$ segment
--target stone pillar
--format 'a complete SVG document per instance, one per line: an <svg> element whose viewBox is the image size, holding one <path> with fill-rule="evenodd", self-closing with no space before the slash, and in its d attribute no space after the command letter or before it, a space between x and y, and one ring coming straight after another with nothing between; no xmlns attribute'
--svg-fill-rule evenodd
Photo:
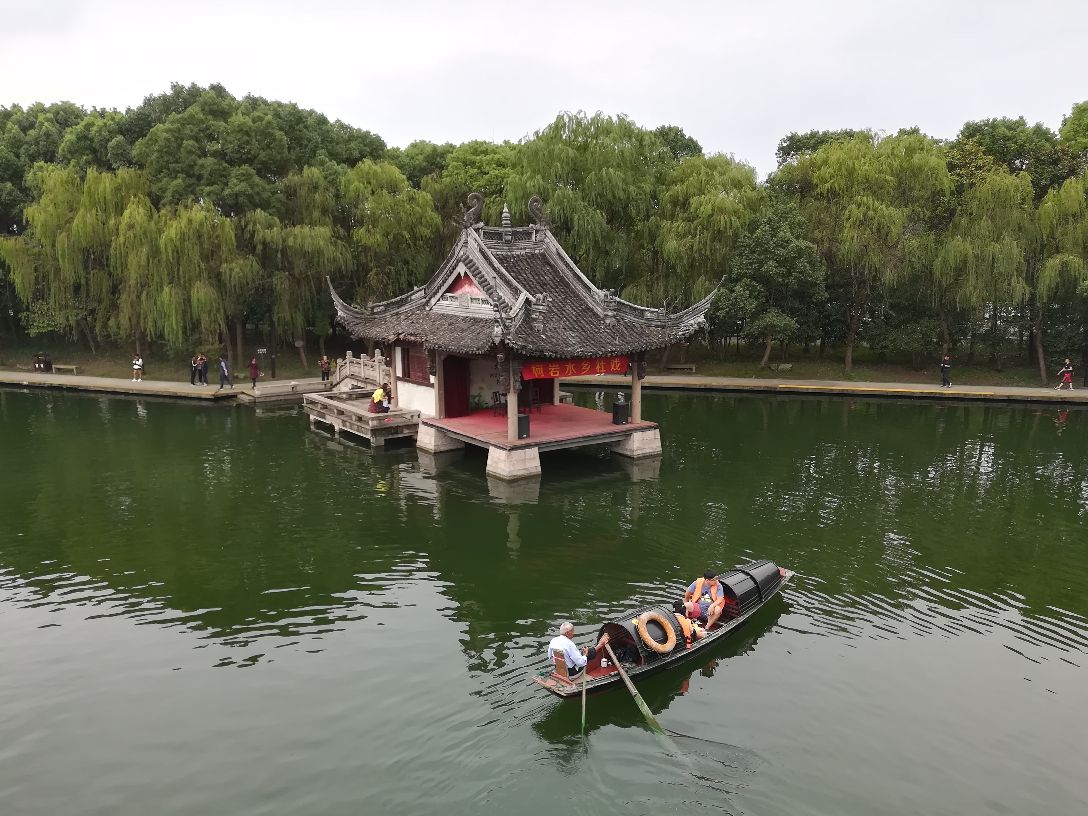
<svg viewBox="0 0 1088 816"><path fill-rule="evenodd" d="M659 429L654 427L648 430L632 432L620 441L611 444L612 451L618 455L634 459L638 459L662 455L662 450Z"/></svg>
<svg viewBox="0 0 1088 816"><path fill-rule="evenodd" d="M556 378L552 380L553 386L553 404L558 406L561 402L561 397L560 380Z"/></svg>
<svg viewBox="0 0 1088 816"><path fill-rule="evenodd" d="M538 476L541 472L538 448L534 447L518 448L510 450L492 446L489 449L486 472L490 476L509 481L525 478Z"/></svg>
<svg viewBox="0 0 1088 816"><path fill-rule="evenodd" d="M641 381L639 377L639 363L636 355L630 370L631 374L631 397L630 420L633 424L641 421Z"/></svg>
<svg viewBox="0 0 1088 816"><path fill-rule="evenodd" d="M464 442L454 438L440 430L426 424L421 423L418 429L416 440L416 446L422 450L431 453L439 453L464 449Z"/></svg>
<svg viewBox="0 0 1088 816"><path fill-rule="evenodd" d="M517 431L518 419L518 393L516 392L514 362L512 358L508 363L509 367L509 381L507 395L507 428L508 442L515 443L518 439Z"/></svg>

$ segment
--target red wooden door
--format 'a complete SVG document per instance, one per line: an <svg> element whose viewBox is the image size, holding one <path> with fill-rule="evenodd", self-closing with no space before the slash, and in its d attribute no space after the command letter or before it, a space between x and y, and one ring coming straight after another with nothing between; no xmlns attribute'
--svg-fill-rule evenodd
<svg viewBox="0 0 1088 816"><path fill-rule="evenodd" d="M444 416L448 418L463 416L470 413L469 388L469 358L449 356L443 360L443 382Z"/></svg>

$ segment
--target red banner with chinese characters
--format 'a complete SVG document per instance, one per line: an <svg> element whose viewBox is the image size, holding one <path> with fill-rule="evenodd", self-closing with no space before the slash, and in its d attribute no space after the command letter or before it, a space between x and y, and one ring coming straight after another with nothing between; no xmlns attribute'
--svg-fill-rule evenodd
<svg viewBox="0 0 1088 816"><path fill-rule="evenodd" d="M526 380L593 375L598 374L627 374L629 367L629 358L625 356L604 357L558 360L531 360L522 363L522 379Z"/></svg>

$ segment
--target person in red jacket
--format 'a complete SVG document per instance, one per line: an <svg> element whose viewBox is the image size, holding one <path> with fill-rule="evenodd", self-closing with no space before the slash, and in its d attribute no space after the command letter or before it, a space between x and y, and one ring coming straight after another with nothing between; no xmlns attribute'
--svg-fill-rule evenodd
<svg viewBox="0 0 1088 816"><path fill-rule="evenodd" d="M256 357L252 357L249 363L248 371L253 387L256 388L257 380L260 376L263 376L263 372L261 371Z"/></svg>

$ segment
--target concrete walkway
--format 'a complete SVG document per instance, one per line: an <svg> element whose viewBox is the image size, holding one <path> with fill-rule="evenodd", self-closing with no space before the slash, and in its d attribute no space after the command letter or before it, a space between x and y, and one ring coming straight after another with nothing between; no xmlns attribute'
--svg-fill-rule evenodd
<svg viewBox="0 0 1088 816"><path fill-rule="evenodd" d="M120 394L130 394L140 396L158 396L212 401L224 399L234 399L237 395L238 388L219 391L217 383L204 386L193 386L188 383L146 379L138 382L130 379L22 371L0 370L0 385L5 385Z"/></svg>
<svg viewBox="0 0 1088 816"><path fill-rule="evenodd" d="M901 383L741 378L693 375L649 375L643 381L643 389L776 394L801 394L946 400L1021 403L1088 404L1088 389L1056 391L1054 387L1029 387L954 385L950 388L916 383ZM615 388L631 385L628 377L603 375L591 377L569 378L562 380L562 385Z"/></svg>
<svg viewBox="0 0 1088 816"><path fill-rule="evenodd" d="M325 391L330 383L324 383L318 378L260 380L256 389L251 388L249 379L236 379L234 389L229 387L219 390L217 381L201 386L182 382L151 380L134 381L130 379L22 371L0 370L0 385L44 388L142 396L150 396L211 401L236 400L250 404L270 402L296 401L301 402L302 394Z"/></svg>

